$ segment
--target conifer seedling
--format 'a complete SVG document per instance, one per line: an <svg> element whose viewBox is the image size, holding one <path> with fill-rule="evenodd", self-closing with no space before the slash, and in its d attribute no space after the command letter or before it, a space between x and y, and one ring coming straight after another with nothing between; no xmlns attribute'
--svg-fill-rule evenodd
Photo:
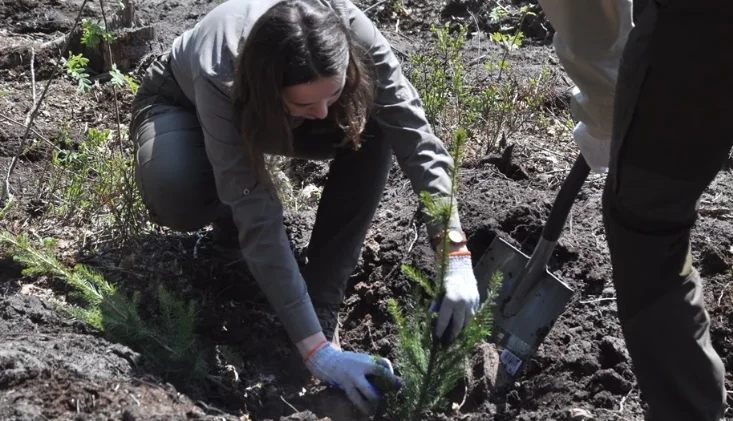
<svg viewBox="0 0 733 421"><path fill-rule="evenodd" d="M445 268L448 263L447 239L443 239L443 247L438 247L436 275L433 282L417 268L407 265L402 265L402 272L418 286L408 300L405 308L400 308L395 298L388 301L388 310L396 325L397 333L395 368L402 381L400 391L387 393L385 398L390 416L402 421L412 421L422 419L425 412L443 409L448 403L446 396L466 373L466 361L477 345L491 334L493 298L501 283L501 274L497 273L492 276L487 297L473 319L452 342L434 339L434 329L437 317L437 309L445 294L444 288ZM425 191L419 196L427 214L444 228L448 227L450 217L454 210L459 170L467 135L464 129L460 128L455 132L450 152L455 164L451 170L452 188L449 200L437 200Z"/></svg>

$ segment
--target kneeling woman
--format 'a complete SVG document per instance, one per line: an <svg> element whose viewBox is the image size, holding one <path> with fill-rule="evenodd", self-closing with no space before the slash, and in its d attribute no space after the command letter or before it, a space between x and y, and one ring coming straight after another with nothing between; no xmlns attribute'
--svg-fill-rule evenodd
<svg viewBox="0 0 733 421"><path fill-rule="evenodd" d="M364 412L378 398L364 376L381 370L394 377L389 360L375 362L367 354L340 351L337 336L337 317L347 281L356 266L366 234L384 190L393 152L416 192L426 190L437 198L449 195L451 186L449 172L453 163L442 142L432 134L415 88L405 79L386 39L357 7L347 0L227 0L175 40L170 51L157 59L149 68L133 105L131 135L136 147L136 179L153 221L176 230L191 231L213 223L219 244L237 249L266 295L313 375L325 382L340 387ZM308 251L308 261L301 274L285 233L281 203L265 165L264 154L332 161L320 201ZM452 338L470 321L478 307L479 295L464 239L453 242L446 283L447 293L439 308L438 337L451 325ZM457 212L452 216L450 239L462 234ZM432 222L427 227L432 238L445 234Z"/></svg>

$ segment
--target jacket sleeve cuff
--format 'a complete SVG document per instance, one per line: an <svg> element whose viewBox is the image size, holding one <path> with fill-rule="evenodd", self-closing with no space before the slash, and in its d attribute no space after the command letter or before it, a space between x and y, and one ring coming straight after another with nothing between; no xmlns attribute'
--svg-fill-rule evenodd
<svg viewBox="0 0 733 421"><path fill-rule="evenodd" d="M286 331L291 341L295 343L322 330L309 296L307 294L303 299L295 303L291 306L280 309L278 316Z"/></svg>

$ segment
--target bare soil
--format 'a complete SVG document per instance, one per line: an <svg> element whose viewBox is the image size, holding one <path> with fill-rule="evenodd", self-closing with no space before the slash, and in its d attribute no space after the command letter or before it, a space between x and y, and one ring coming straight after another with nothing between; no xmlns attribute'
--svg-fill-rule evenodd
<svg viewBox="0 0 733 421"><path fill-rule="evenodd" d="M151 298L159 283L199 302L201 309L198 332L208 348L229 346L237 352L224 363L213 361L211 380L204 385L171 384L133 349L109 341L87 327L54 311L53 302L68 291L54 279L20 275L21 267L0 255L0 420L33 420L292 419L361 419L340 392L308 383L304 386L295 378L287 336L255 283L240 267L226 267L207 251L207 240L200 241L195 258L196 234L161 231L145 237L134 249L102 248L99 254L89 254L79 238L94 234L88 227L64 226L42 217L28 204L1 222L3 229L33 231L62 238L67 263L82 262L102 271L109 280ZM586 409L598 420L642 420L644 409L618 323L600 206L603 176L593 174L584 185L549 267L575 290L575 296L517 382L502 389L492 389L482 348L473 361L471 382L456 387L451 401L464 404L458 411L447 410L432 417L441 420L566 420L572 409ZM461 215L475 262L498 235L530 254L538 239L555 194L577 151L566 134L527 132L508 139L515 146L511 164L495 158L471 163L462 170ZM406 296L409 281L396 269L404 262L430 270L430 253L423 225L413 223L417 202L406 179L395 164L361 259L351 279L341 314L341 343L345 349L377 353L394 359L394 329L386 310L386 298ZM70 31L82 0L0 0L0 153L0 171L4 177L12 157L17 154L24 128L10 121L23 122L32 104L31 72L27 44L54 40ZM693 233L693 254L704 277L706 302L711 316L713 343L728 367L733 365L733 288L729 288L733 238L730 194L733 178L727 167L704 194L699 223ZM404 1L408 13L393 15L381 1L365 0L357 4L373 18L401 55L434 46L428 26L454 19L486 31L497 30L480 2ZM86 127L114 127L112 90L102 78L95 95L79 96L69 78L55 79L34 126L46 139L56 139L68 121L71 139L80 140ZM155 26L155 37L125 69L137 77L154 55L163 52L176 36L218 5L214 0L139 0L138 24ZM557 78L557 97L567 99L568 82L551 48L552 28L540 14L524 23L527 40L510 58L513 66L530 75L548 64ZM11 179L15 195L32 204L37 191L34 181L43 169L48 150L41 140L23 156ZM286 224L296 255L306 246L316 211L309 208L287 214ZM290 171L297 182L321 184L327 175L326 165L295 162ZM38 52L34 65L37 96L58 57L58 49ZM486 33L471 33L465 49L469 60L491 50ZM130 97L119 94L123 124L127 125ZM88 2L85 16L100 17L99 2ZM733 376L727 374L728 389L733 389Z"/></svg>

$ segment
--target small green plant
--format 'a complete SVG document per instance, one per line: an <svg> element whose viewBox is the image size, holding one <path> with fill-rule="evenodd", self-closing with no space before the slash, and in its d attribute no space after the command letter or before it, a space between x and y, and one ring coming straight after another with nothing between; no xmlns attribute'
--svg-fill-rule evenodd
<svg viewBox="0 0 733 421"><path fill-rule="evenodd" d="M60 147L53 150L51 158L51 209L58 216L79 224L100 222L116 231L120 239L125 240L134 237L143 231L147 225L147 213L131 175L134 159L131 154L127 154L110 145L111 130L90 128L85 139L76 147L66 135L59 140Z"/></svg>
<svg viewBox="0 0 733 421"><path fill-rule="evenodd" d="M73 80L77 81L77 93L85 93L89 91L92 85L88 74L85 69L90 59L84 57L81 53L75 55L69 52L69 59L62 58L62 63L66 69L66 72Z"/></svg>
<svg viewBox="0 0 733 421"><path fill-rule="evenodd" d="M397 331L397 339L395 366L402 379L403 386L398 393L389 395L390 406L398 420L411 421L422 419L426 412L442 408L447 402L446 395L466 373L466 361L477 345L491 334L494 293L501 281L500 273L493 276L489 286L488 296L473 319L453 342L447 343L433 339L434 320L438 315L429 308L432 302L440 303L445 294L444 281L448 261L447 238L439 249L435 282L431 283L428 277L415 267L403 264L402 272L416 284L416 292L407 302L408 313L402 310L395 299L389 299L388 310L395 323ZM467 136L465 129L459 128L456 132L451 150L454 163L452 174L453 185L450 197L446 200L437 200L424 191L419 198L428 215L438 221L441 226L447 228L453 210L458 182L458 174Z"/></svg>
<svg viewBox="0 0 733 421"><path fill-rule="evenodd" d="M122 89L129 87L133 95L136 94L139 86L138 85L131 76L122 73L117 69L116 63L112 63L112 69L109 73L111 77L111 83L116 87Z"/></svg>
<svg viewBox="0 0 733 421"><path fill-rule="evenodd" d="M471 107L462 107L470 102L470 88L465 82L464 68L462 62L462 49L465 42L466 29L465 25L459 25L455 35L451 34L449 24L443 26L431 25L431 32L436 36L437 44L435 51L410 56L411 73L411 79L420 94L429 122L440 131L445 127L450 127L452 114L448 111L462 109L462 113L455 113L459 120L458 124L464 126L470 123L471 115Z"/></svg>
<svg viewBox="0 0 733 421"><path fill-rule="evenodd" d="M8 200L3 206L0 210L0 219L5 218L15 206L16 204L17 203L13 200Z"/></svg>
<svg viewBox="0 0 733 421"><path fill-rule="evenodd" d="M504 47L506 51L510 51L515 49L521 47L524 36L524 32L518 31L514 34L503 34L499 32L495 32L491 34L491 40L500 44Z"/></svg>
<svg viewBox="0 0 733 421"><path fill-rule="evenodd" d="M189 381L203 379L208 370L195 334L197 307L195 302L182 300L160 285L157 291L158 314L147 322L140 313L141 296L137 291L129 297L92 268L79 264L69 269L54 256L54 247L57 241L52 238L38 238L39 246L34 246L27 234L15 235L3 231L0 235L0 244L5 244L13 260L24 265L23 275L46 275L61 279L73 289L69 296L77 303L58 304L58 309L102 332L112 341L124 344L139 352L164 373L166 378L173 381Z"/></svg>
<svg viewBox="0 0 733 421"><path fill-rule="evenodd" d="M471 158L492 153L501 137L508 137L522 129L530 127L537 121L541 122L545 117L542 110L549 85L547 68L541 73L532 77L527 81L521 82L512 74L508 59L509 53L522 45L524 35L519 29L526 16L534 14L527 6L520 9L521 16L519 24L512 33L505 34L499 32L492 34L491 39L502 46L504 52L499 56L486 59L484 66L489 72L498 71L496 78L487 78L488 83L481 85L472 84L465 70L463 52L467 30L466 25L458 24L452 29L448 23L442 26L432 25L431 32L436 36L436 49L410 56L408 73L411 81L419 93L429 122L440 138L446 138L458 127L465 128L476 141L465 150ZM492 14L496 20L508 15L508 11L502 8L495 8Z"/></svg>
<svg viewBox="0 0 733 421"><path fill-rule="evenodd" d="M86 18L82 20L82 33L81 44L82 44L88 47L96 47L100 42L104 41L109 42L114 40L114 34L101 26L99 21Z"/></svg>
<svg viewBox="0 0 733 421"><path fill-rule="evenodd" d="M508 12L504 7L498 6L491 10L489 17L490 17L491 22L497 22L501 20L503 18L508 15Z"/></svg>

